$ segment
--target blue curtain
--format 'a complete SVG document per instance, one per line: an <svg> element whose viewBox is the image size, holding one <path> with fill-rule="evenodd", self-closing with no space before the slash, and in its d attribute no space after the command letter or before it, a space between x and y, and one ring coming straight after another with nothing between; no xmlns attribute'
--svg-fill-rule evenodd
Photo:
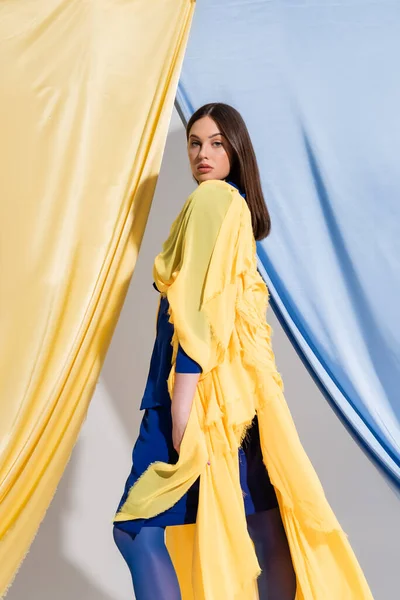
<svg viewBox="0 0 400 600"><path fill-rule="evenodd" d="M360 0L306 1L203 0L198 2L179 84L176 104L184 121L203 103L215 101L229 102L239 110L247 123L258 159L265 198L271 214L272 234L258 245L259 270L271 290L272 305L297 350L325 392L360 439L396 482L400 482L400 407L399 396L400 370L400 167L400 79L397 74L400 52L400 2L369 2Z"/></svg>

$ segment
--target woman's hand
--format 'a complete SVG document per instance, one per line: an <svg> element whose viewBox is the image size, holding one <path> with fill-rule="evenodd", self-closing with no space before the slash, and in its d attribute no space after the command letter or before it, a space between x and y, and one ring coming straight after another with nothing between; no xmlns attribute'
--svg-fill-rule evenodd
<svg viewBox="0 0 400 600"><path fill-rule="evenodd" d="M180 454L180 447L187 425L199 376L199 373L175 373L175 379L171 406L172 422L172 438L174 449Z"/></svg>

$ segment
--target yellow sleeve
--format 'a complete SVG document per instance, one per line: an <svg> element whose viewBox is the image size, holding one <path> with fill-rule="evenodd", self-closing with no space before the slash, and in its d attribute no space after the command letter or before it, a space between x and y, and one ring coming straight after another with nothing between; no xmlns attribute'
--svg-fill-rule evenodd
<svg viewBox="0 0 400 600"><path fill-rule="evenodd" d="M167 294L170 307L170 319L174 326L174 348L173 363L176 356L178 342L187 354L202 367L202 378L218 363L223 344L227 343L232 324L232 319L228 320L228 313L220 315L220 323L214 323L208 308L213 305L213 298L225 285L230 276L230 272L239 229L234 191L228 185L212 180L201 184L189 198L182 210L181 218L176 219L172 227L170 236L163 246L163 251L156 258L153 272L157 286L157 278L161 280L160 285Z"/></svg>

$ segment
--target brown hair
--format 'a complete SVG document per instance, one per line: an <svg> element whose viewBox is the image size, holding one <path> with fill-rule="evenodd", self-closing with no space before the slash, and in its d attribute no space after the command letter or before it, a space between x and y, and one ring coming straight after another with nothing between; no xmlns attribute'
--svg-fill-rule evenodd
<svg viewBox="0 0 400 600"><path fill-rule="evenodd" d="M186 136L188 140L192 125L202 117L209 116L213 119L232 147L233 151L229 157L230 161L230 173L226 179L236 184L240 190L246 194L246 201L250 210L254 236L256 240L261 240L270 234L271 224L270 216L265 202L261 186L260 175L254 150L247 127L240 113L230 105L218 102L205 104L192 114L186 126Z"/></svg>

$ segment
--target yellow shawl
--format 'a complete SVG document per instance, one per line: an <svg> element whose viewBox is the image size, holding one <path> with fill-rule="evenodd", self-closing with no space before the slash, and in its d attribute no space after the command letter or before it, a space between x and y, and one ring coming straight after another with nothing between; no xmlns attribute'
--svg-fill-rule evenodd
<svg viewBox="0 0 400 600"><path fill-rule="evenodd" d="M326 499L318 478L301 444L283 394L283 382L277 370L271 344L271 329L265 320L269 297L267 288L257 270L256 249L249 208L237 189L224 181L210 180L201 183L189 197L172 225L170 234L154 263L153 276L158 289L168 296L170 320L174 326L172 366L168 380L169 393L172 397L178 342L202 368L186 430L181 444L179 460L175 465L159 462L152 463L132 488L115 521L152 517L174 505L200 475L201 477L197 524L167 527L167 543L181 586L183 600L253 600L257 597L256 581L260 568L247 527L239 478L238 449L256 412L258 416L263 458L276 491L297 578L296 600L365 600L373 597L348 541Z"/></svg>

